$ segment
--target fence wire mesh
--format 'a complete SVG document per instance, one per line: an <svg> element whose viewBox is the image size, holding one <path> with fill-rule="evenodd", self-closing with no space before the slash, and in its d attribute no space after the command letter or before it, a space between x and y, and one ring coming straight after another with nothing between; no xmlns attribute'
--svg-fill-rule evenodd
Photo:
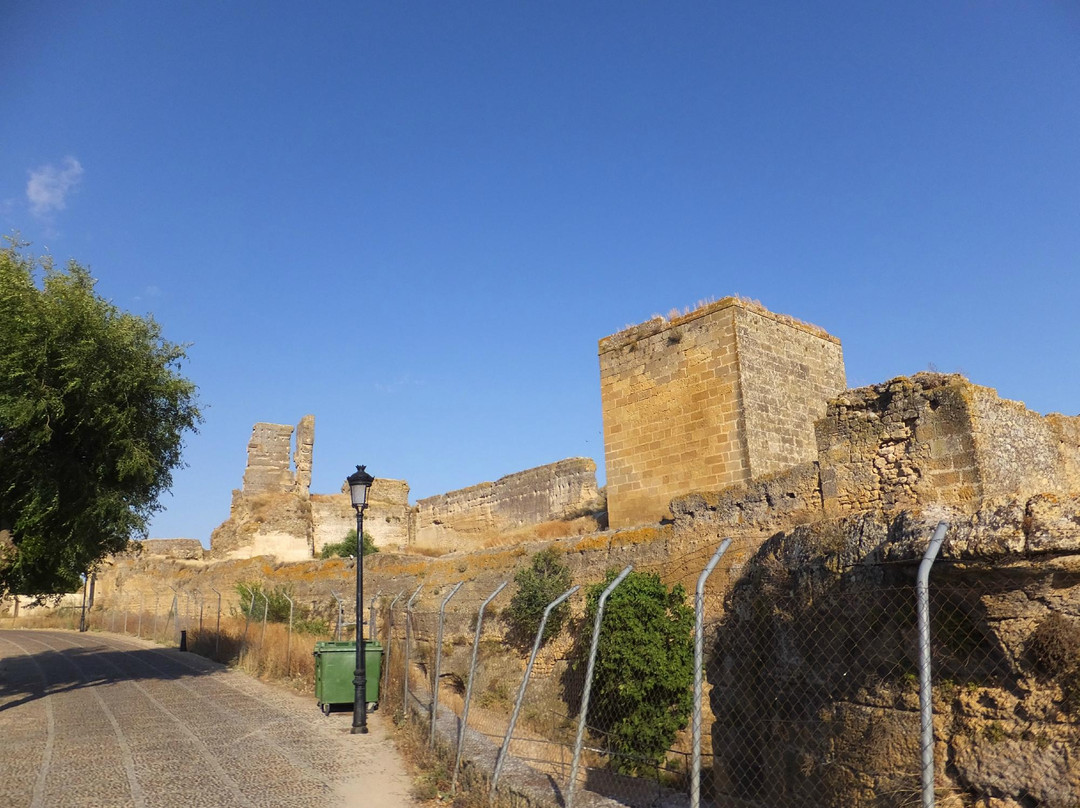
<svg viewBox="0 0 1080 808"><path fill-rule="evenodd" d="M715 542L679 557L639 566L613 591L603 621L580 751L576 742L596 597L618 570L572 594L566 628L541 644L528 680L524 677L534 637L515 630L506 608L518 588L513 582L492 601L477 635L477 606L495 590L468 581L440 618L440 608L454 584L381 596L368 635L384 643L379 708L431 731L453 760L461 737L464 765L489 783L506 742L505 771L499 788L519 789L531 777L547 792L529 798L571 808L607 799L634 808L687 805L692 782L694 712L702 721L700 804L720 808L902 808L927 804L921 789L917 560L842 562L840 553L803 554L768 544L750 555L735 544L703 586L703 700L693 701L694 586L716 549ZM934 764L933 799L944 808L1077 808L1080 796L1080 569L1065 556L993 564L942 558L930 571L929 602ZM287 625L271 622L260 642L263 604L226 589L219 612L217 594L162 591L126 592L87 610L89 626L173 644L180 629L188 632L189 648L266 674L310 678L312 644L333 636L338 606L326 597L323 635L286 635ZM82 616L79 605L59 610L61 624L76 629ZM580 752L580 768L571 789L574 752ZM438 715L432 715L434 687L438 688ZM434 668L441 634L439 677Z"/></svg>
<svg viewBox="0 0 1080 808"><path fill-rule="evenodd" d="M722 567L704 584L704 699L693 704L692 608L695 582L716 546L634 572L645 578L663 573L667 601L636 612L613 594L601 637L577 781L569 788L589 634L589 609L597 591L573 598L571 628L541 646L508 747L508 761L547 779L552 804L604 798L635 807L687 804L693 757L691 722L696 708L702 721L701 805L747 808L871 806L898 808L923 805L920 784L919 650L915 580L918 562L791 565L766 552ZM1075 808L1080 792L1074 751L1080 747L1080 574L1055 572L1032 578L1031 568L939 561L933 568L929 592L935 801L940 806L1030 805ZM476 612L447 612L443 635L439 743L456 752L467 686L472 683L464 756L492 773L522 686L529 649L515 638L497 601L480 630L476 670L470 671ZM402 710L406 610L399 603L383 623L390 634L386 699L393 709L430 728L433 663L440 592L419 601L411 617L409 711ZM675 627L651 649L649 620ZM629 631L629 647L605 645L604 632Z"/></svg>

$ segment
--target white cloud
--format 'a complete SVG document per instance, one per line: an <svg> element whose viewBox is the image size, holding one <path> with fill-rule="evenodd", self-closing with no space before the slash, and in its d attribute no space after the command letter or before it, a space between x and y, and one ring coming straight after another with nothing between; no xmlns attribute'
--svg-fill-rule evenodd
<svg viewBox="0 0 1080 808"><path fill-rule="evenodd" d="M37 216L48 216L51 212L65 209L67 196L80 182L84 172L80 162L73 157L69 156L64 158L62 167L50 164L42 166L29 172L30 178L27 184L26 193L31 212Z"/></svg>

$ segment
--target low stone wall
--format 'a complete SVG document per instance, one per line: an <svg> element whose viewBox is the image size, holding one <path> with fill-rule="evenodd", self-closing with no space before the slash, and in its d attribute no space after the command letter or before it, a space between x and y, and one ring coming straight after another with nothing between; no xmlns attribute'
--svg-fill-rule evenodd
<svg viewBox="0 0 1080 808"><path fill-rule="evenodd" d="M170 539L148 539L139 543L142 552L147 554L179 559L202 560L205 552L201 542L195 539L178 538Z"/></svg>
<svg viewBox="0 0 1080 808"><path fill-rule="evenodd" d="M418 546L449 550L474 548L482 545L483 541L499 533L577 515L600 507L595 461L585 458L572 458L505 476L497 480L419 500L415 508L413 536Z"/></svg>

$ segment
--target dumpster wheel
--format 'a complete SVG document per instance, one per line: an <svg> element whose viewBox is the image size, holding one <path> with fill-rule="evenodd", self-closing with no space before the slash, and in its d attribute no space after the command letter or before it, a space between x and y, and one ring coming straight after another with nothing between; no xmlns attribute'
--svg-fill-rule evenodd
<svg viewBox="0 0 1080 808"><path fill-rule="evenodd" d="M331 705L328 703L321 703L319 706L321 711L325 716L329 716L331 709Z"/></svg>

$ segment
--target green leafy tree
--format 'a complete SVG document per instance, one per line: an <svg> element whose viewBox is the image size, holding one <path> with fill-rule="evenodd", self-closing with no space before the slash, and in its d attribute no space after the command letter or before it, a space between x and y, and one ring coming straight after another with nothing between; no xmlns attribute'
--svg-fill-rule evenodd
<svg viewBox="0 0 1080 808"><path fill-rule="evenodd" d="M172 485L171 471L181 465L182 437L200 421L194 385L179 374L185 347L165 341L155 320L123 312L94 292L95 281L86 269L73 261L60 270L48 259L31 258L14 238L0 248L0 594L47 595L71 590L78 585L78 576L107 555L124 550L131 539L145 536L149 517L160 508L158 497Z"/></svg>
<svg viewBox="0 0 1080 808"><path fill-rule="evenodd" d="M357 546L356 529L351 529L346 535L342 542L324 545L320 554L321 559L327 559L333 557L355 557L357 553ZM363 555L367 556L379 552L370 534L365 531L363 535Z"/></svg>
<svg viewBox="0 0 1080 808"><path fill-rule="evenodd" d="M510 625L516 640L521 644L531 644L534 640L546 606L571 587L571 573L554 549L548 548L534 555L529 566L518 571L515 576L517 590L504 613ZM541 642L546 642L560 632L569 614L569 606L565 602L551 612Z"/></svg>
<svg viewBox="0 0 1080 808"><path fill-rule="evenodd" d="M617 770L632 774L645 773L662 762L678 731L686 726L692 707L694 610L686 604L686 592L680 584L668 590L656 574L632 572L609 596L599 636L588 723L606 734L609 747L622 756L616 756L612 765ZM580 673L584 670L599 597L618 573L609 569L604 582L587 589L586 627L579 636L575 665Z"/></svg>

